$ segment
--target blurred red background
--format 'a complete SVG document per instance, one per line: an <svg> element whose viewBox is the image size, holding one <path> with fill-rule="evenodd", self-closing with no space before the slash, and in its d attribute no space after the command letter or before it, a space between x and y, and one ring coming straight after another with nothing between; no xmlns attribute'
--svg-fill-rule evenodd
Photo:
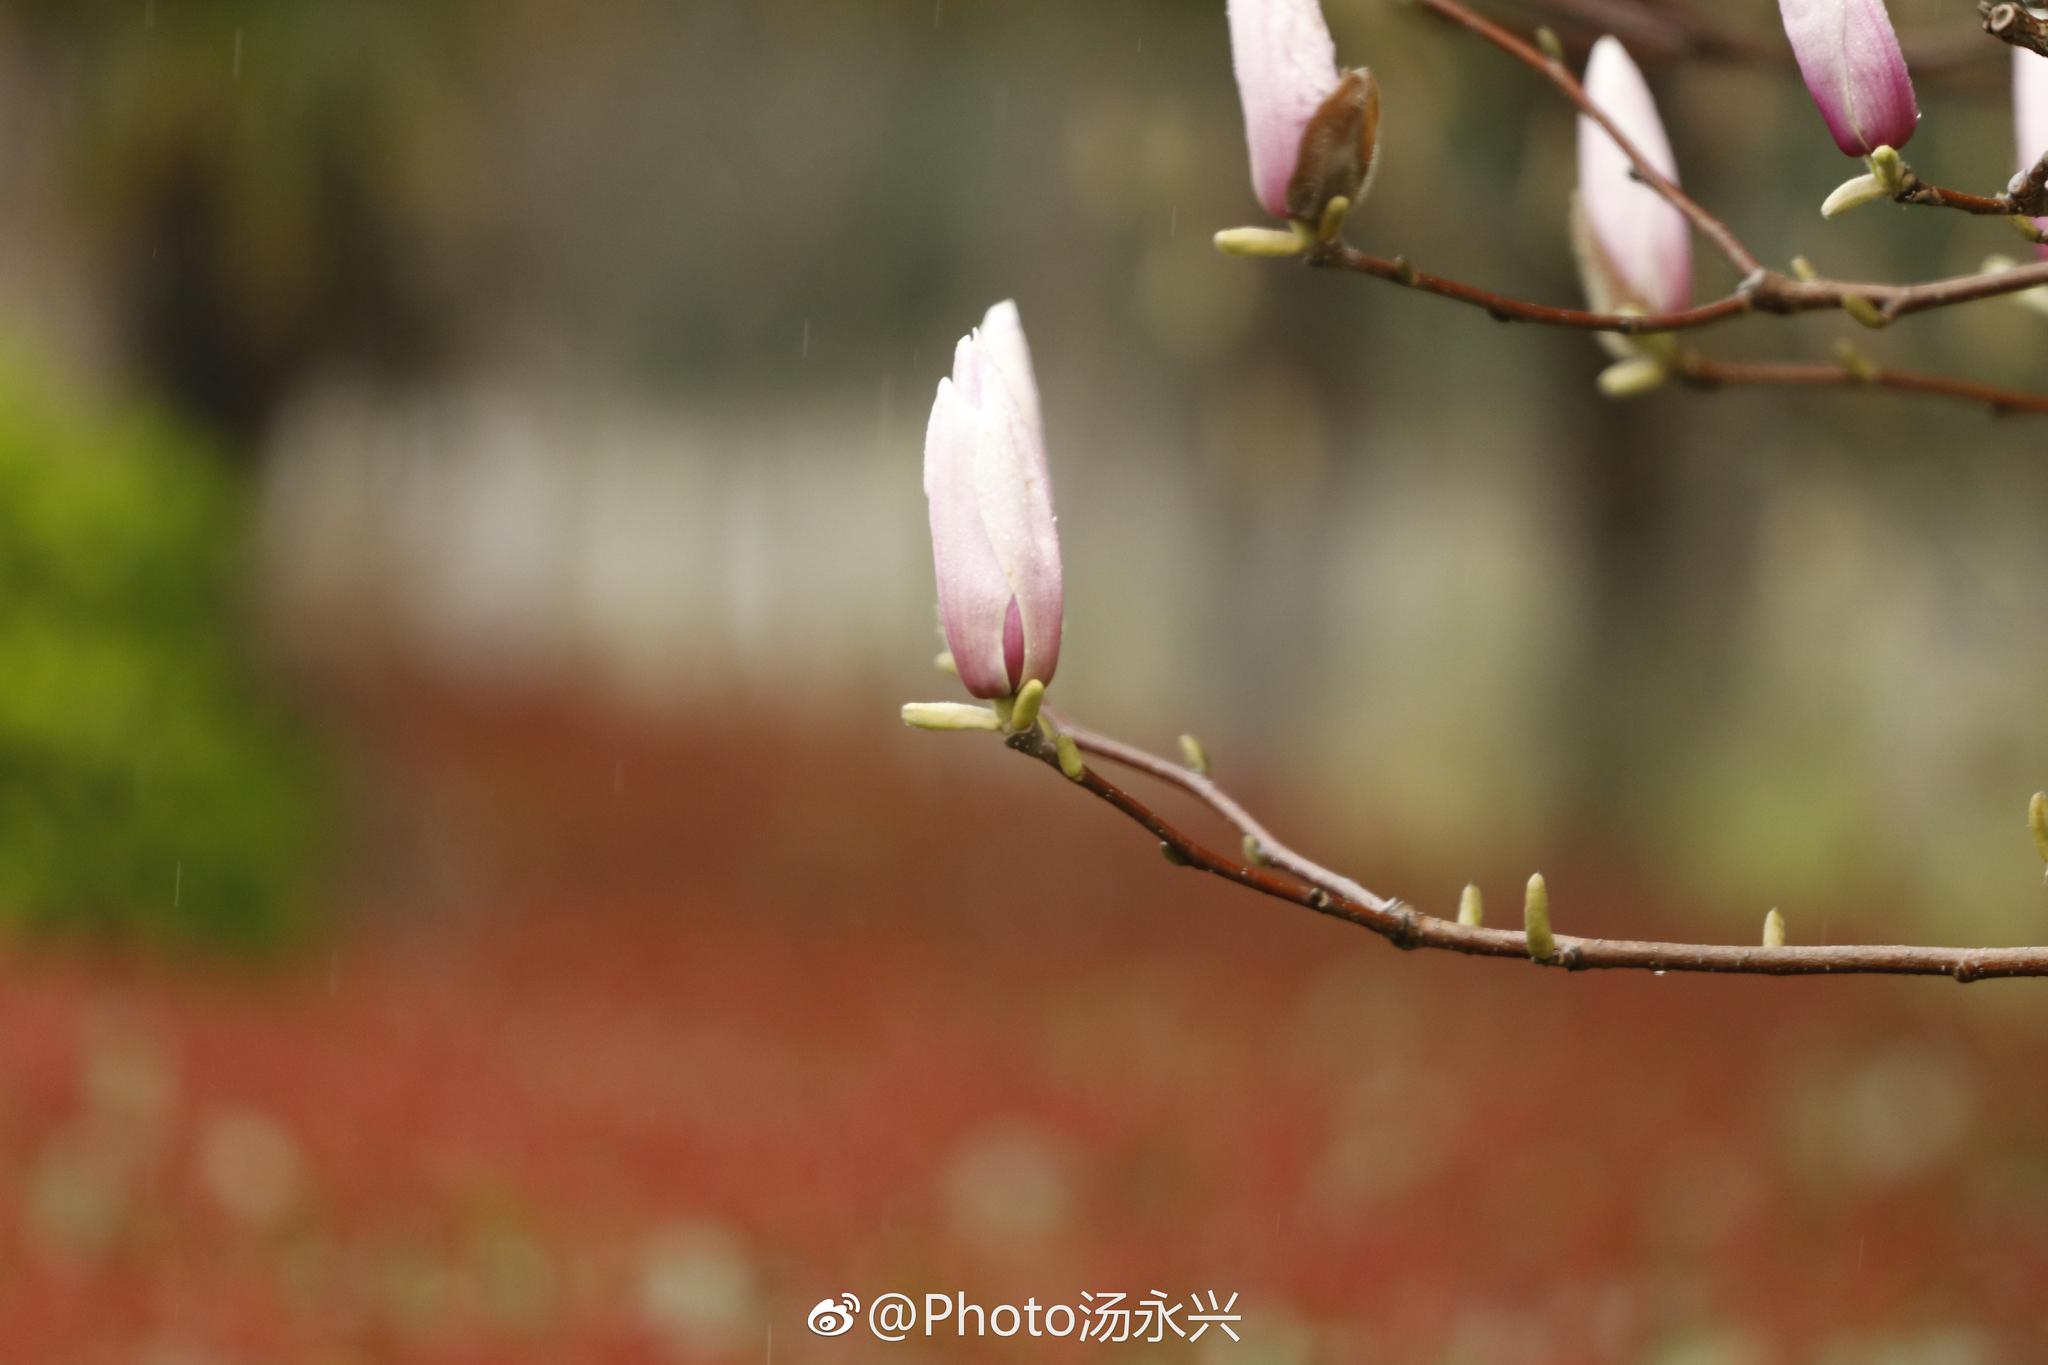
<svg viewBox="0 0 2048 1365"><path fill-rule="evenodd" d="M1139 833L984 737L875 743L889 700L849 703L841 724L722 706L717 727L632 723L545 695L480 697L414 681L333 701L357 747L373 838L349 872L361 912L328 940L267 971L109 951L9 952L0 997L0 1065L13 1080L0 1123L0 1315L27 1359L472 1361L1056 1358L1139 1347L809 1337L803 1315L822 1296L961 1291L979 1302L1077 1302L1081 1290L1238 1291L1245 1343L1203 1342L1200 1359L1560 1361L2025 1360L2042 1337L2048 1234L2039 1025L2012 1009L2027 985L1569 975L1392 949L1366 934L1166 866ZM1589 852L1552 871L1559 923L1581 932L1687 931L1684 913L1643 922L1643 888ZM1224 766L1309 843L1328 816L1274 797ZM1824 927L1840 937L1883 934L1880 909L1841 905Z"/></svg>

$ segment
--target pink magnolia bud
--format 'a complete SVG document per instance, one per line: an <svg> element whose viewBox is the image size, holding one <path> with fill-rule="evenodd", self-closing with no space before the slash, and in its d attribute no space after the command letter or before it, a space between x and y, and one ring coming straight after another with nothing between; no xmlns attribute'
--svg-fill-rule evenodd
<svg viewBox="0 0 2048 1365"><path fill-rule="evenodd" d="M1914 133L1919 116L1908 70L1883 0L1780 0L1781 18L1801 74L1840 150L1850 156L1864 156L1883 144L1902 149Z"/></svg>
<svg viewBox="0 0 2048 1365"><path fill-rule="evenodd" d="M990 308L981 327L958 343L951 377L940 381L926 436L924 475L942 623L960 678L975 697L1011 697L1028 680L1050 683L1060 648L1063 601L1061 567L1036 384L1017 308L1007 301Z"/></svg>
<svg viewBox="0 0 2048 1365"><path fill-rule="evenodd" d="M2020 172L2027 172L2048 153L2048 58L2016 45L2013 49L2013 85L2016 138ZM2036 254L2048 258L2048 245L2036 245ZM2035 227L2048 227L2048 218L2034 218Z"/></svg>
<svg viewBox="0 0 2048 1365"><path fill-rule="evenodd" d="M1229 0L1228 11L1235 71L1244 113L1252 180L1258 200L1274 216L1319 224L1328 201L1341 196L1356 205L1370 186L1378 138L1379 94L1376 81L1365 67L1342 72L1336 66L1334 44L1317 0Z"/></svg>
<svg viewBox="0 0 2048 1365"><path fill-rule="evenodd" d="M1591 304L1599 311L1673 312L1687 308L1691 297L1691 241L1685 215L1634 176L1631 160L1605 128L1583 113L1578 120L1578 217L1574 224L1581 276ZM1583 82L1589 101L1613 122L1659 172L1677 183L1675 160L1647 83L1619 41L1608 35L1594 43Z"/></svg>

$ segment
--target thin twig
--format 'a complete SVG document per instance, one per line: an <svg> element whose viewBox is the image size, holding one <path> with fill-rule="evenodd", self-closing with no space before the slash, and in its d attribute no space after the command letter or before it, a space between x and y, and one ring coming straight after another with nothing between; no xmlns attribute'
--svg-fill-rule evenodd
<svg viewBox="0 0 2048 1365"><path fill-rule="evenodd" d="M1164 759L1064 721L1061 728L1079 750L1173 783L1196 797L1257 844L1259 862L1222 852L1192 837L1092 767L1084 767L1075 782L1144 828L1181 862L1264 894L1367 929L1404 949L1433 948L1469 955L1520 959L1569 970L1620 969L1783 976L1872 974L1945 976L1962 983L1993 977L2048 977L2048 947L1957 949L1901 945L1776 947L1669 943L1556 935L1549 955L1532 960L1525 933L1464 924L1423 913L1407 904L1378 897L1286 849L1211 780ZM1009 738L1008 745L1059 770L1057 747L1036 728Z"/></svg>
<svg viewBox="0 0 2048 1365"><path fill-rule="evenodd" d="M1590 100L1581 84L1566 66L1523 39L1453 0L1416 0L1424 8L1490 42L1551 81L1580 111L1607 131L1632 164L1638 177L1675 207L1729 260L1739 275L1747 277L1763 269L1761 262L1723 221L1700 205L1651 163L1619 126Z"/></svg>
<svg viewBox="0 0 2048 1365"><path fill-rule="evenodd" d="M1499 322L1524 322L1582 330L1638 335L1695 329L1749 312L1754 305L1749 294L1735 293L1681 312L1656 314L1608 313L1540 304L1413 268L1404 258L1387 259L1367 254L1338 240L1317 244L1306 255L1308 265L1359 273L1480 308Z"/></svg>
<svg viewBox="0 0 2048 1365"><path fill-rule="evenodd" d="M1378 911L1391 910L1396 903L1369 890L1358 883L1306 858L1281 842L1207 775L1073 723L1061 716L1053 716L1058 729L1072 737L1083 752L1092 753L1182 788L1219 814L1257 847L1261 861L1284 869L1306 881Z"/></svg>
<svg viewBox="0 0 2048 1365"><path fill-rule="evenodd" d="M1895 202L1908 205L1951 209L1978 216L2018 216L2026 210L2008 193L1991 196L1979 195L1929 183L1909 174L1907 183L1893 198Z"/></svg>
<svg viewBox="0 0 2048 1365"><path fill-rule="evenodd" d="M1952 209L1979 216L2020 217L2048 213L2048 152L2011 180L2004 191L1988 196L1953 189L1924 181L1909 167L1902 167L1901 183L1892 200L1901 204Z"/></svg>
<svg viewBox="0 0 2048 1365"><path fill-rule="evenodd" d="M1976 382L1866 365L1844 364L1752 363L1720 362L1693 353L1682 356L1673 370L1682 381L1707 390L1730 387L1871 387L1949 398L1989 407L1994 414L2021 413L2048 415L2048 395L2009 390Z"/></svg>
<svg viewBox="0 0 2048 1365"><path fill-rule="evenodd" d="M1765 269L1746 279L1735 292L1675 314L1614 314L1544 305L1417 270L1401 258L1389 259L1369 255L1338 240L1317 244L1304 255L1307 265L1359 273L1478 307L1496 319L1630 335L1697 329L1753 311L1782 315L1863 307L1881 325L1906 315L2019 292L2048 283L2048 261L1906 285L1816 278L1805 280Z"/></svg>

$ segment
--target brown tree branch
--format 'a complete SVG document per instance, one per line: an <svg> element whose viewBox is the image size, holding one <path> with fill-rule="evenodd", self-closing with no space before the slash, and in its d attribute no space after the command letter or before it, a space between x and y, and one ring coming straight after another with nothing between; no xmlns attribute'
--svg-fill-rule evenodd
<svg viewBox="0 0 2048 1365"><path fill-rule="evenodd" d="M1215 849L1180 830L1142 801L1092 768L1084 766L1075 782L1151 833L1173 860L1273 897L1367 929L1403 949L1434 948L1475 956L1514 958L1569 970L1620 969L1783 976L1872 974L1945 976L1964 983L1992 977L2048 977L2048 947L1961 949L1892 945L1864 946L1756 946L1687 944L1556 935L1549 953L1532 959L1526 933L1465 924L1424 913L1400 901L1382 898L1286 849L1207 777L1069 722L1059 726L1080 751L1172 783L1204 803L1254 842L1257 861ZM1009 746L1061 770L1057 748L1042 730L1036 728L1008 738Z"/></svg>
<svg viewBox="0 0 2048 1365"><path fill-rule="evenodd" d="M2013 293L2048 284L2048 261L1912 284L1838 281L1824 278L1800 279L1775 271L1758 270L1730 294L1676 314L1609 314L1540 304L1414 269L1404 258L1387 259L1370 255L1339 241L1317 243L1303 255L1307 265L1362 274L1478 307L1498 320L1634 335L1696 329L1752 311L1785 314L1838 310L1861 313L1868 322L1882 326L1902 316Z"/></svg>
<svg viewBox="0 0 2048 1365"><path fill-rule="evenodd" d="M2027 211L2009 192L1988 196L1952 189L1927 182L1908 172L1906 183L1893 198L1894 202L1909 205L1952 209L1976 216L2018 216Z"/></svg>
<svg viewBox="0 0 2048 1365"><path fill-rule="evenodd" d="M1988 196L1953 189L1924 181L1908 167L1902 167L1902 181L1892 200L1901 204L1952 209L1978 216L2021 217L2048 214L2048 152L2044 154L2029 167L2014 177L2003 192Z"/></svg>
<svg viewBox="0 0 2048 1365"><path fill-rule="evenodd" d="M1605 313L1536 303L1416 269L1402 257L1387 259L1368 254L1336 240L1317 244L1306 253L1305 262L1313 267L1339 269L1365 275L1480 308L1497 321L1518 322L1627 335L1641 335L1694 329L1746 313L1755 306L1751 296L1738 292L1678 313L1650 314Z"/></svg>
<svg viewBox="0 0 2048 1365"><path fill-rule="evenodd" d="M1989 407L1995 416L2016 413L2048 415L2048 395L2009 390L1975 382L1860 364L1784 364L1719 362L1690 352L1680 357L1673 371L1681 381L1706 390L1745 386L1814 388L1819 387L1870 387L1949 398Z"/></svg>
<svg viewBox="0 0 2048 1365"><path fill-rule="evenodd" d="M2035 16L2020 4L2007 2L1993 3L1989 0L1979 0L1978 8L1985 32L2011 45L2025 48L2048 57L2048 22Z"/></svg>

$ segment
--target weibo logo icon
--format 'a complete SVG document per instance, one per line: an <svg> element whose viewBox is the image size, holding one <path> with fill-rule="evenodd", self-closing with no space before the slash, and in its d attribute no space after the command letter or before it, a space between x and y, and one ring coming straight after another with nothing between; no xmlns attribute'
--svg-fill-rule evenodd
<svg viewBox="0 0 2048 1365"><path fill-rule="evenodd" d="M859 1298L850 1293L844 1293L836 1299L829 1297L820 1300L810 1311L808 1317L808 1328L817 1336L831 1338L842 1336L853 1327L860 1308Z"/></svg>

